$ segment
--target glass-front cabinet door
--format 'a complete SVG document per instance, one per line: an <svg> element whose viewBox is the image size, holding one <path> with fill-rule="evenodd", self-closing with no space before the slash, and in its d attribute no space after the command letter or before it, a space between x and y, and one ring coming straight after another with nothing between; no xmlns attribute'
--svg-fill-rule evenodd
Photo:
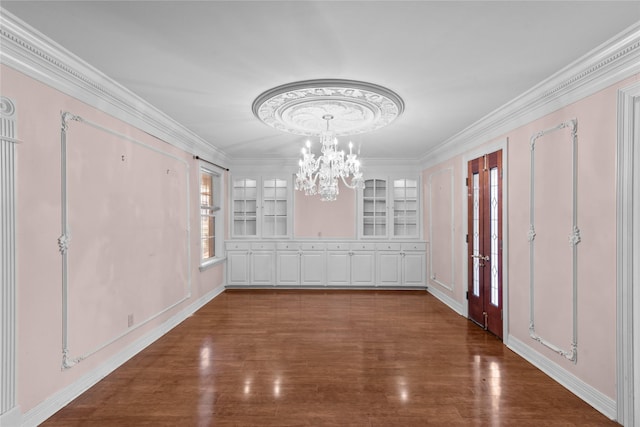
<svg viewBox="0 0 640 427"><path fill-rule="evenodd" d="M418 237L418 181L414 179L395 179L393 182L393 235L397 237Z"/></svg>
<svg viewBox="0 0 640 427"><path fill-rule="evenodd" d="M387 176L365 179L365 188L359 193L358 208L359 236L363 238L379 239L394 238L420 238L420 182L418 178Z"/></svg>
<svg viewBox="0 0 640 427"><path fill-rule="evenodd" d="M387 234L387 181L382 179L370 179L365 181L365 187L362 194L362 233L363 237L385 237Z"/></svg>
<svg viewBox="0 0 640 427"><path fill-rule="evenodd" d="M253 179L244 179L233 179L232 199L233 197L233 222L232 231L234 236L257 236L257 209L258 203L257 184L257 180Z"/></svg>
<svg viewBox="0 0 640 427"><path fill-rule="evenodd" d="M288 197L287 181L282 179L270 179L263 179L262 192L262 204L263 208L262 219L262 233L263 237L286 237L288 233L287 227Z"/></svg>
<svg viewBox="0 0 640 427"><path fill-rule="evenodd" d="M285 238L290 236L291 230L290 222L291 208L290 181L286 179L254 176L249 178L237 177L232 180L232 204L233 208L231 232L232 238L274 238Z"/></svg>

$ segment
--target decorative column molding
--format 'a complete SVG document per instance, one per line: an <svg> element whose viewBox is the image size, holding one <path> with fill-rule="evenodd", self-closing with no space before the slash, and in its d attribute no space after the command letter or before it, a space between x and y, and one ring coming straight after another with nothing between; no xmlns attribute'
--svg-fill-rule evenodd
<svg viewBox="0 0 640 427"><path fill-rule="evenodd" d="M0 230L1 234L0 255L0 383L0 415L7 413L16 406L16 255L16 209L15 186L15 145L17 141L17 116L14 102L6 97L0 95L0 198L2 202L0 206Z"/></svg>
<svg viewBox="0 0 640 427"><path fill-rule="evenodd" d="M640 203L638 190L640 186L640 151L638 147L638 135L640 135L640 82L618 90L617 121L617 192L616 221L617 243L616 257L617 261L616 283L617 295L617 364L617 417L616 421L625 426L637 425L640 418L640 392L638 388L640 384L640 294L635 287L640 279L640 263L638 255L640 251Z"/></svg>

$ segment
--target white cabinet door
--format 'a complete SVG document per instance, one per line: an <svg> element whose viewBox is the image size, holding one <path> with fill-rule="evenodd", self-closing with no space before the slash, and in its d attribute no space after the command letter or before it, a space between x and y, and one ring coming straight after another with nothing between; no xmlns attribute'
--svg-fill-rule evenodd
<svg viewBox="0 0 640 427"><path fill-rule="evenodd" d="M327 251L327 284L330 286L348 286L350 282L351 265L350 260L350 252L343 250Z"/></svg>
<svg viewBox="0 0 640 427"><path fill-rule="evenodd" d="M403 284L410 286L426 286L425 275L425 254L418 252L405 252L403 259Z"/></svg>
<svg viewBox="0 0 640 427"><path fill-rule="evenodd" d="M304 286L324 286L325 284L325 251L303 251L301 255L301 284Z"/></svg>
<svg viewBox="0 0 640 427"><path fill-rule="evenodd" d="M403 264L402 263L403 275L403 284L409 286L426 286L426 244L423 242L407 242L402 244Z"/></svg>
<svg viewBox="0 0 640 427"><path fill-rule="evenodd" d="M377 253L377 286L397 286L401 285L401 257L400 252L390 251L382 251Z"/></svg>
<svg viewBox="0 0 640 427"><path fill-rule="evenodd" d="M249 280L248 272L249 268L249 251L227 251L227 285L249 285Z"/></svg>
<svg viewBox="0 0 640 427"><path fill-rule="evenodd" d="M274 285L275 273L274 275L275 263L275 251L253 251L251 255L251 266L250 270L251 282L252 285L261 285L270 286Z"/></svg>
<svg viewBox="0 0 640 427"><path fill-rule="evenodd" d="M300 279L300 256L299 251L278 251L276 256L277 258L277 285L284 286L298 286Z"/></svg>
<svg viewBox="0 0 640 427"><path fill-rule="evenodd" d="M375 256L373 251L353 251L351 257L351 284L355 286L375 286Z"/></svg>

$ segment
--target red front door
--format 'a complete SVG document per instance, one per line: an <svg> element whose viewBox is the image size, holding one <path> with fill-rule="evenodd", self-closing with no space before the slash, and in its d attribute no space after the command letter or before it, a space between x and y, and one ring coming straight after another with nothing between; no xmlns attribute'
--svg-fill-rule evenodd
<svg viewBox="0 0 640 427"><path fill-rule="evenodd" d="M503 334L502 309L502 150L476 158L468 163L468 267L468 314L470 319L500 338Z"/></svg>

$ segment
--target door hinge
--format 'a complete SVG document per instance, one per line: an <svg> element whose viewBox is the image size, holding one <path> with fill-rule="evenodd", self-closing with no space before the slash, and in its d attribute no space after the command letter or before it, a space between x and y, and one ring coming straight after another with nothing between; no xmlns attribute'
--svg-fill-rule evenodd
<svg viewBox="0 0 640 427"><path fill-rule="evenodd" d="M465 184L468 188L469 184L469 180L468 176L465 180Z"/></svg>
<svg viewBox="0 0 640 427"><path fill-rule="evenodd" d="M465 296L467 301L469 298L469 293L470 292L466 291L466 295Z"/></svg>
<svg viewBox="0 0 640 427"><path fill-rule="evenodd" d="M465 242L468 243L469 242L468 235L467 233L465 236Z"/></svg>

